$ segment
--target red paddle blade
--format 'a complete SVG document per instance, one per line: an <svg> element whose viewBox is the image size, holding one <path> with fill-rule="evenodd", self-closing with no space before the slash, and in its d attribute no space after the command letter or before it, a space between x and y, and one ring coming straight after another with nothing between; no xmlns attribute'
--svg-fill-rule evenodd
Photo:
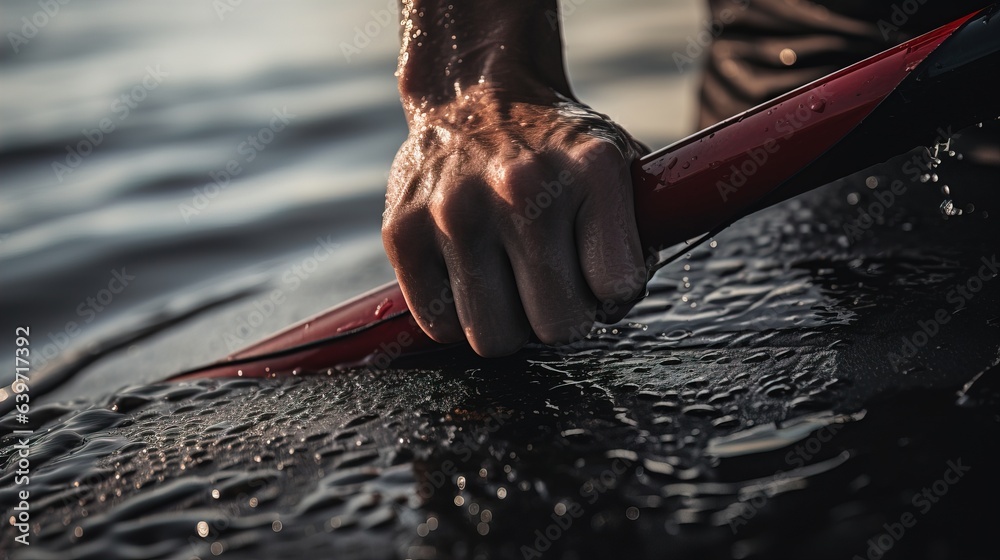
<svg viewBox="0 0 1000 560"><path fill-rule="evenodd" d="M929 123L905 112L920 110L921 89L933 89L941 60L939 55L928 70L928 58L961 28L965 36L982 33L962 26L972 18L987 24L995 40L998 28L985 10L978 16L967 16L718 124L641 159L633 168L636 212L641 238L650 253L724 226L745 215L786 198L887 159L917 145L915 133L925 133ZM441 347L426 336L410 314L398 284L390 283L290 327L219 362L173 376L173 381L215 377L265 377L364 365L386 367L393 358ZM971 40L966 37L949 54L967 64L969 57L965 48ZM996 40L986 63L994 66L987 80L996 81ZM976 97L960 109L971 115L969 106L989 104ZM903 137L881 141L883 136Z"/></svg>
<svg viewBox="0 0 1000 560"><path fill-rule="evenodd" d="M642 159L634 170L636 215L641 237L651 251L703 234L721 224L728 224L753 211L770 193L786 183L839 143L872 113L924 60L969 19L970 15L820 79L701 131ZM815 188L868 166L846 161L830 167L827 180L810 184L808 188ZM875 164L898 154L880 152Z"/></svg>
<svg viewBox="0 0 1000 560"><path fill-rule="evenodd" d="M176 375L171 380L184 380L220 377L275 377L280 374L296 374L300 371L312 373L350 367L365 366L385 367L396 357L442 347L424 334L410 313L398 284L392 282L350 300L331 309L297 323L264 340L234 353L221 362Z"/></svg>

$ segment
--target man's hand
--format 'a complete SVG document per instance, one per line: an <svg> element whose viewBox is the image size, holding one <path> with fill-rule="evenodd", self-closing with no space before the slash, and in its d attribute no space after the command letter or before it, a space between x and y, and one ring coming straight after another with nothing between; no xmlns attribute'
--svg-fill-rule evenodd
<svg viewBox="0 0 1000 560"><path fill-rule="evenodd" d="M503 356L519 349L533 332L545 344L569 342L586 336L595 320L609 323L621 318L645 289L646 267L635 223L629 165L642 149L622 129L572 98L562 70L561 46L555 21L555 2L488 0L450 8L433 0L404 7L404 38L399 71L400 88L411 132L395 159L388 189L382 236L408 304L421 327L435 340L446 343L467 339L476 352L484 356Z"/></svg>

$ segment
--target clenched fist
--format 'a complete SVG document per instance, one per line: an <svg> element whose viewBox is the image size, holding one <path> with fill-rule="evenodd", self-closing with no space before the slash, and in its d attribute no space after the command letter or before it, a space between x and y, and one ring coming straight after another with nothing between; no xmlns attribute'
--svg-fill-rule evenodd
<svg viewBox="0 0 1000 560"><path fill-rule="evenodd" d="M387 193L382 238L409 306L419 324L433 339L445 343L467 340L481 356L502 356L518 350L533 332L543 343L558 344L584 337L595 321L617 322L644 291L647 271L634 217L630 165L642 149L624 130L571 97L559 61L558 68L518 56L528 47L514 43L492 43L493 56L475 47L476 39L485 39L474 30L483 6L466 7L465 19L434 2L417 3L404 13L404 44L398 76L411 133L394 160ZM467 47L441 56L432 35L443 30L441 21L464 31ZM540 23L520 12L548 2L499 2L496 9L514 11L516 21L533 27ZM443 64L448 69L442 86L418 70ZM542 46L551 46L552 37L542 37Z"/></svg>

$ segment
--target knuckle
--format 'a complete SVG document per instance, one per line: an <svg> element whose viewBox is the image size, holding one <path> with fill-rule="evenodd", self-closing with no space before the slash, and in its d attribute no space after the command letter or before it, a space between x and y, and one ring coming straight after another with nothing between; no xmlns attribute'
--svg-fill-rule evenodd
<svg viewBox="0 0 1000 560"><path fill-rule="evenodd" d="M535 155L521 157L520 161L506 165L502 171L499 186L515 203L523 198L532 197L540 190L546 165Z"/></svg>
<svg viewBox="0 0 1000 560"><path fill-rule="evenodd" d="M573 210L576 197L570 193L576 178L570 171L536 157L532 162L522 164L507 170L499 187L501 196L509 202L511 212L530 223L539 222L551 226L564 223L568 214Z"/></svg>
<svg viewBox="0 0 1000 560"><path fill-rule="evenodd" d="M579 175L585 177L588 185L602 187L597 191L609 194L615 193L622 189L606 188L615 185L619 185L631 189L630 170L629 163L623 156L618 147L609 141L598 140L592 141L582 148L575 151L571 154L571 167Z"/></svg>
<svg viewBox="0 0 1000 560"><path fill-rule="evenodd" d="M383 217L382 231L381 229L383 243L386 249L392 251L404 250L416 246L426 228L428 219L425 213L419 210L407 210L388 213Z"/></svg>
<svg viewBox="0 0 1000 560"><path fill-rule="evenodd" d="M618 146L613 142L607 139L597 138L589 138L579 144L572 154L577 164L585 168L598 167L611 164L616 165L623 163L624 159Z"/></svg>
<svg viewBox="0 0 1000 560"><path fill-rule="evenodd" d="M473 233L481 227L481 217L484 206L480 203L482 188L478 183L466 180L457 182L446 191L441 193L431 202L430 211L433 221L441 231L450 237L455 236L462 236Z"/></svg>

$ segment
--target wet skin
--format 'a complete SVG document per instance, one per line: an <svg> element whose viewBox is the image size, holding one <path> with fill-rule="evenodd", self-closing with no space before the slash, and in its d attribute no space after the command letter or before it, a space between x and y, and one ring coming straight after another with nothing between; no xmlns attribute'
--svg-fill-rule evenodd
<svg viewBox="0 0 1000 560"><path fill-rule="evenodd" d="M559 344L583 338L595 321L617 322L644 291L647 270L635 223L629 165L645 149L616 124L573 98L564 70L556 1L491 0L465 3L415 0L404 2L402 41L398 72L400 94L410 131L394 162L388 186L382 239L407 301L421 327L435 340L445 343L467 340L478 354L489 357L514 353L534 334L542 343Z"/></svg>

